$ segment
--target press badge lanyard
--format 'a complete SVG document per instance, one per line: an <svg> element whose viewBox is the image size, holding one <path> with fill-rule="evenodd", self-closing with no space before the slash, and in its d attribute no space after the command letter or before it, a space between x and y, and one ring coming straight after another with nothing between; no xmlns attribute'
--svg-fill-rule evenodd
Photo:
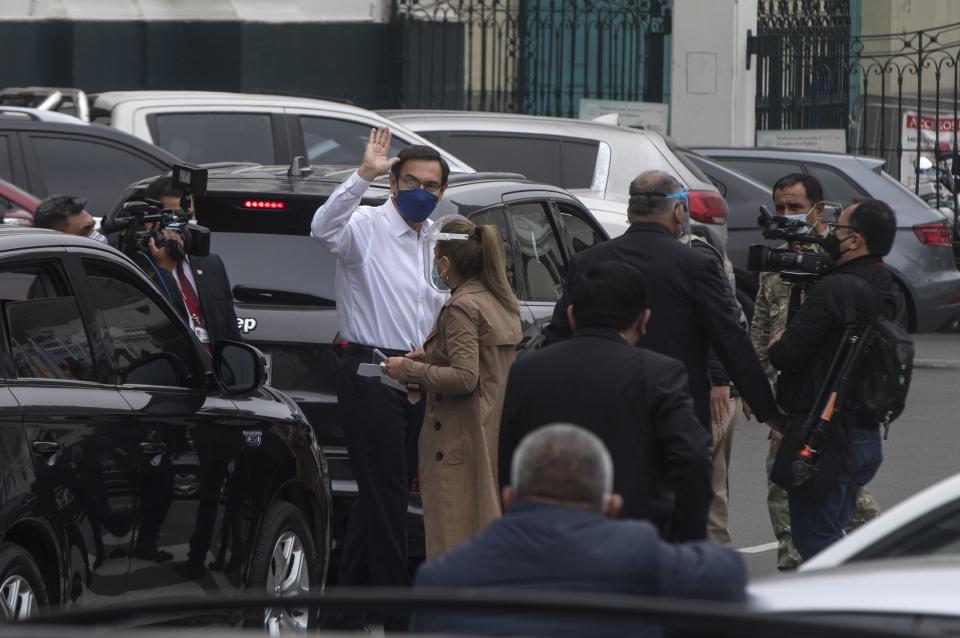
<svg viewBox="0 0 960 638"><path fill-rule="evenodd" d="M210 341L208 333L205 327L205 323L196 290L195 286L192 285L186 275L184 262L179 262L174 278L175 282L189 314L193 329L198 338L204 346L209 348ZM193 289L193 294L188 294L184 288L184 283ZM184 278L185 282L181 282L180 277Z"/></svg>

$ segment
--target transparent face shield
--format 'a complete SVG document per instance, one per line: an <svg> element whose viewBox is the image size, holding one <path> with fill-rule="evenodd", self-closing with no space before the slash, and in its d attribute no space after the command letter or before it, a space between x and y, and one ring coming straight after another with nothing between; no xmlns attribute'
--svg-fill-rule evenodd
<svg viewBox="0 0 960 638"><path fill-rule="evenodd" d="M666 200L672 201L683 206L683 218L681 222L680 239L689 238L691 232L690 225L689 202L689 189L685 188L682 191L664 196Z"/></svg>
<svg viewBox="0 0 960 638"><path fill-rule="evenodd" d="M446 233L441 230L445 225L452 221L466 218L454 215L445 217L435 222L427 233L422 243L423 254L422 259L425 280L433 289L439 292L448 292L450 288L446 281L448 266L438 268L439 257L437 250L441 242L454 241L465 241L470 239L469 234L451 233Z"/></svg>

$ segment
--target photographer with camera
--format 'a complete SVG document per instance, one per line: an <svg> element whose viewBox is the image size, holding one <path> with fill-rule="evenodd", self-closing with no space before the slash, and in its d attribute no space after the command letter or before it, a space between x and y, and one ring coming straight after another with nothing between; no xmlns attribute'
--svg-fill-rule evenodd
<svg viewBox="0 0 960 638"><path fill-rule="evenodd" d="M845 360L838 366L843 348L863 337L865 327L876 325L877 318L898 322L904 307L902 295L882 259L891 249L896 232L896 217L887 203L868 198L845 209L836 223L828 224L828 233L821 245L836 265L822 274L783 333L771 336L767 353L771 364L780 371L779 392L781 403L791 417L774 466L774 478L787 486L790 522L794 545L803 559L808 559L841 537L852 515L860 489L873 478L882 460L879 420L851 404L846 389L857 386L866 370ZM785 482L777 472L778 466L797 472L803 469L795 460L801 451L813 452L821 461L807 476L795 476ZM817 442L816 449L806 447L812 421L820 428L828 428L827 437ZM804 487L816 482L816 491Z"/></svg>
<svg viewBox="0 0 960 638"><path fill-rule="evenodd" d="M751 340L776 392L777 390L777 373L770 363L767 353L771 337L782 334L786 329L790 313L791 292L796 289L795 309L799 308L805 286L802 280L785 281L779 271L760 272L760 283L750 330ZM809 226L809 234L819 238L826 236L827 226L823 220L825 209L823 190L819 181L811 175L792 173L781 177L774 186L772 195L777 215ZM779 570L795 569L802 562L791 539L787 492L768 478L768 511L775 536L778 542L777 566ZM863 488L858 496L856 509L850 523L850 530L879 515L879 506L867 490ZM783 437L779 432L771 431L766 466L769 474ZM819 244L794 242L792 248L814 254L823 254L823 249Z"/></svg>
<svg viewBox="0 0 960 638"><path fill-rule="evenodd" d="M148 252L154 263L169 274L169 280L164 282L175 297L174 305L186 320L208 352L214 342L225 339L241 341L241 334L234 309L231 285L223 262L218 255L210 253L206 255L188 255L185 248L184 233L167 228L160 231L164 240L159 246L157 237L150 237L148 244ZM147 192L148 199L160 201L164 211L171 211L181 215L188 214L192 218L192 196L189 210L183 207L187 196L175 187L171 177L161 177L152 184ZM147 230L158 231L157 223L146 222Z"/></svg>
<svg viewBox="0 0 960 638"><path fill-rule="evenodd" d="M174 165L172 175L159 178L148 186L144 200L127 202L117 216L105 219L101 225L117 248L133 259L167 297L209 352L216 341L225 339L239 341L241 337L234 309L231 286L223 263L219 256L209 253L209 229L192 223L192 212L184 209L186 196L202 195L206 188L206 169L184 165Z"/></svg>

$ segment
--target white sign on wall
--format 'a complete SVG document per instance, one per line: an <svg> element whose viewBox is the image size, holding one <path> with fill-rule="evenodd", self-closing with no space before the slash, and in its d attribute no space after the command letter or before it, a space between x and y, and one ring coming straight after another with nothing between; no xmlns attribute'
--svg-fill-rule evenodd
<svg viewBox="0 0 960 638"><path fill-rule="evenodd" d="M669 117L669 104L581 98L579 105L579 118L583 120L592 120L599 117L614 114L619 115L617 124L633 127L640 127L663 134L667 133Z"/></svg>
<svg viewBox="0 0 960 638"><path fill-rule="evenodd" d="M847 153L846 131L842 129L805 129L801 130L758 130L756 145L760 147L779 148L800 151L820 151L840 153Z"/></svg>
<svg viewBox="0 0 960 638"><path fill-rule="evenodd" d="M900 171L900 181L911 189L915 188L917 173L916 169L918 140L919 136L921 154L931 160L932 164L937 165L937 155L952 155L955 136L960 137L960 117L955 113L941 113L939 119L934 116L920 115L913 111L903 112L901 136L902 151Z"/></svg>

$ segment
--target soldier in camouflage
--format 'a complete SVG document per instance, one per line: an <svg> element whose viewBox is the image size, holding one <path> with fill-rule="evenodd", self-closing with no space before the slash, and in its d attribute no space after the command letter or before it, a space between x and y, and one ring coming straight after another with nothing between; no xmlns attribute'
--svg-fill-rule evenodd
<svg viewBox="0 0 960 638"><path fill-rule="evenodd" d="M776 388L777 372L769 362L767 352L770 342L786 330L791 285L783 281L778 272L761 273L750 334L755 349L772 385ZM817 179L809 175L795 173L784 176L774 185L773 196L777 214L785 216L802 215L818 234L825 234L823 191ZM768 508L772 526L778 542L777 568L781 570L797 568L801 559L791 540L789 511L786 491L768 479ZM856 509L848 527L849 531L880 515L879 505L864 487L858 496ZM768 478L782 438L780 434L771 431L766 466ZM820 250L819 246L811 245L804 249Z"/></svg>

